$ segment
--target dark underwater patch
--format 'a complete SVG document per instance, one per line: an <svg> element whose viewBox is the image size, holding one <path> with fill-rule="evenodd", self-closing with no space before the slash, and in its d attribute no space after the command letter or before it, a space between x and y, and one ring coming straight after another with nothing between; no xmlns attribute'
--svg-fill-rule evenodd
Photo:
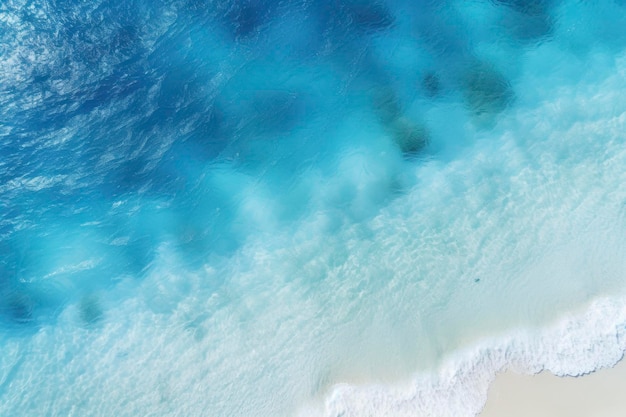
<svg viewBox="0 0 626 417"><path fill-rule="evenodd" d="M429 141L429 135L426 127L413 122L405 118L399 118L390 125L390 130L395 143L396 143L405 157L410 158L416 157L423 152Z"/></svg>
<svg viewBox="0 0 626 417"><path fill-rule="evenodd" d="M386 30L393 25L395 20L389 9L383 3L366 0L357 0L355 1L349 1L345 3L345 8L351 23L359 30L370 33Z"/></svg>
<svg viewBox="0 0 626 417"><path fill-rule="evenodd" d="M554 25L551 10L553 1L549 0L496 0L495 3L506 7L510 10L504 17L501 23L505 31L509 33L515 38L521 41L536 41L552 35Z"/></svg>
<svg viewBox="0 0 626 417"><path fill-rule="evenodd" d="M386 128L393 140L405 157L413 157L422 152L429 142L428 133L426 128L410 120L405 116L400 104L398 98L392 88L388 86L380 86L372 92L374 109L382 124Z"/></svg>
<svg viewBox="0 0 626 417"><path fill-rule="evenodd" d="M551 0L492 0L497 4L506 6L520 13L530 16L535 16L545 14L553 1Z"/></svg>
<svg viewBox="0 0 626 417"><path fill-rule="evenodd" d="M221 17L221 21L227 31L234 39L243 40L253 37L261 31L262 27L270 21L277 7L277 2L270 0L243 0L235 2L228 1L223 3L222 7L224 11Z"/></svg>
<svg viewBox="0 0 626 417"><path fill-rule="evenodd" d="M512 102L514 98L514 93L510 84L505 77L488 63L478 62L473 65L469 68L462 81L463 93L466 105L470 112L475 116L482 118L494 116L506 109Z"/></svg>
<svg viewBox="0 0 626 417"><path fill-rule="evenodd" d="M439 78L435 73L429 72L422 77L421 87L427 97L432 98L436 97L440 94L442 89L441 82Z"/></svg>
<svg viewBox="0 0 626 417"><path fill-rule="evenodd" d="M97 296L93 295L89 295L82 298L79 304L79 312L80 318L85 325L91 326L96 324L102 320L104 316L104 312L100 302Z"/></svg>
<svg viewBox="0 0 626 417"><path fill-rule="evenodd" d="M9 293L4 295L4 307L3 309L5 314L13 323L24 324L30 323L33 319L35 305L32 299L27 294L16 291L10 291Z"/></svg>

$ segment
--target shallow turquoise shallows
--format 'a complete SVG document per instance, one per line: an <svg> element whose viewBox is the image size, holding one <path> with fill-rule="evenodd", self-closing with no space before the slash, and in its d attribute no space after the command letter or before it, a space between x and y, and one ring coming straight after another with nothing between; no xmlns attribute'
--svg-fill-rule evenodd
<svg viewBox="0 0 626 417"><path fill-rule="evenodd" d="M0 416L409 417L474 417L483 405L489 381L502 369L576 375L614 364L626 351L626 6L626 1L522 0L141 0L119 1L4 0L0 5Z"/></svg>

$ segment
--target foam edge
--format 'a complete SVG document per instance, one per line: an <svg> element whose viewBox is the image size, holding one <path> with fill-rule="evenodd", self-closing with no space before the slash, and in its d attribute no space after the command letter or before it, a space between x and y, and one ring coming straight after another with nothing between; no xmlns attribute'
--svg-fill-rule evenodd
<svg viewBox="0 0 626 417"><path fill-rule="evenodd" d="M361 385L337 384L332 387L322 404L306 406L297 413L298 417L362 417L367 416L476 417L485 406L489 387L498 373L510 370L523 374L535 374L546 370L558 376L582 376L617 364L623 357L626 350L626 296L598 298L589 303L584 311L572 314L544 327L516 329L501 335L482 339L470 346L450 354L435 371L415 374L409 381L392 385L375 384Z"/></svg>

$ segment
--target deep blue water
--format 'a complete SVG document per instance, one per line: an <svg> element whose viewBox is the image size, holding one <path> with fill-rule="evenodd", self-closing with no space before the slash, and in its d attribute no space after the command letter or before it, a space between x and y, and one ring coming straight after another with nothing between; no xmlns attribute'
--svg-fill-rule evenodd
<svg viewBox="0 0 626 417"><path fill-rule="evenodd" d="M397 122L410 102L422 98L435 100L457 85L487 76L480 97L467 99L479 111L502 111L514 96L506 78L472 56L471 47L460 30L438 13L446 3L312 2L135 2L70 3L66 2L10 2L3 4L2 141L2 230L4 321L31 322L50 319L67 301L109 287L126 275L139 280L154 258L157 245L173 240L190 262L202 262L210 253L226 254L236 249L250 232L234 224L238 207L237 184L262 181L276 193L287 193L295 178L337 156L339 149L350 145L351 137L342 145L330 132L355 109L378 116L378 123L398 137L398 154L414 160L429 155L427 127L408 119L405 127ZM410 26L433 62L415 64L411 91L402 91L408 81L399 79L373 45L377 36L396 26ZM307 196L277 199L280 221L297 218L307 211ZM451 60L469 74L469 80L439 69ZM228 184L212 173L224 169L246 177ZM64 274L62 288L46 288L48 274ZM400 13L410 9L414 21L402 23ZM517 10L521 5L502 5Z"/></svg>
<svg viewBox="0 0 626 417"><path fill-rule="evenodd" d="M544 320L621 287L622 207L623 100L626 5L619 1L593 2L546 0L410 1L406 0L80 1L5 1L0 4L0 338L6 358L0 367L0 409L15 415L116 415L291 415L305 403L324 396L335 383L400 378L439 362L445 354L484 334ZM139 381L170 381L159 402L149 397L156 388L147 382L138 392L130 374L138 367L146 372ZM56 389L92 399L54 400ZM120 408L104 406L107 395L120 403ZM184 358L170 369L158 361ZM577 263L581 253L595 254L582 266ZM117 353L113 357L96 355L98 349ZM183 340L190 330L197 346ZM46 381L32 379L43 368Z"/></svg>

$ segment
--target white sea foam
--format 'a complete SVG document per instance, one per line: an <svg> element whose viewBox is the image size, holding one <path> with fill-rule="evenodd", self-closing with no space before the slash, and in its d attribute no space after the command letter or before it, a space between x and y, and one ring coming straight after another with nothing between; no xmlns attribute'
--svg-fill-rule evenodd
<svg viewBox="0 0 626 417"><path fill-rule="evenodd" d="M350 417L355 416L435 416L474 417L480 412L486 400L487 390L496 373L509 369L522 373L533 374L545 370L560 376L579 376L616 364L623 357L626 345L626 297L601 298L588 305L585 311L559 320L554 324L538 329L519 329L500 336L489 338L452 354L434 371L417 374L414 378L401 384L367 384L359 385L337 384L327 397L323 407L313 405L301 411L300 416Z"/></svg>

